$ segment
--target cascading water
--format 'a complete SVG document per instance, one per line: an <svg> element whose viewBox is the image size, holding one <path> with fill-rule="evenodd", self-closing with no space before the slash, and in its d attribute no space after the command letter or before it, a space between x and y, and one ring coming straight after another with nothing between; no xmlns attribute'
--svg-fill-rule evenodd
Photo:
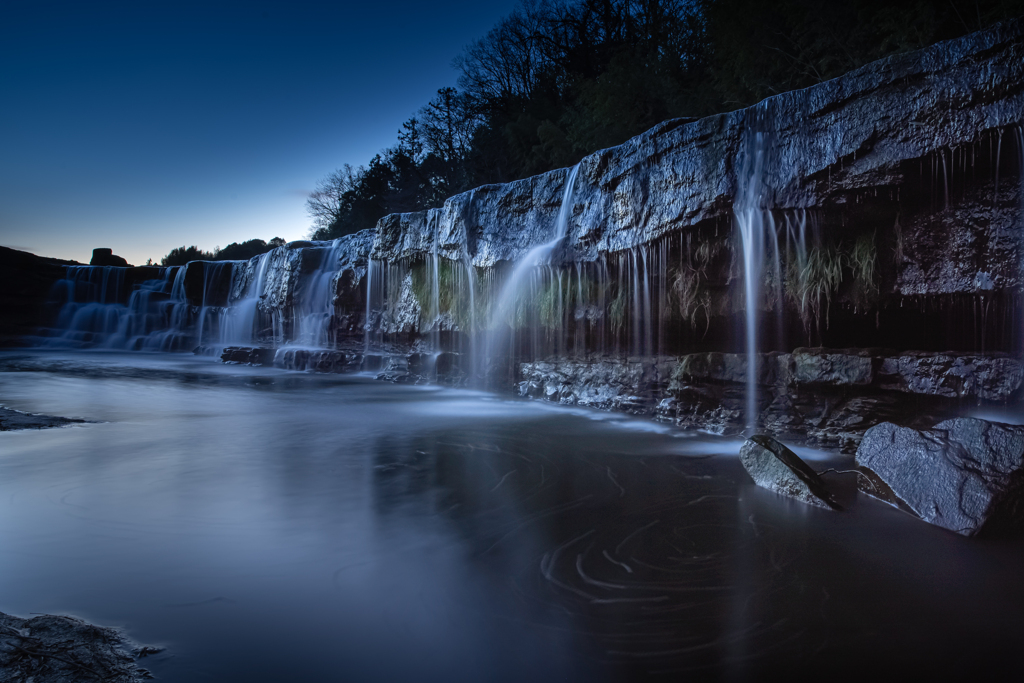
<svg viewBox="0 0 1024 683"><path fill-rule="evenodd" d="M254 257L249 263L256 262L253 275L244 294L229 308L221 326L220 344L225 345L235 344L250 345L257 342L258 303L264 294L268 269L273 251ZM240 277L237 269L233 274L233 278ZM235 290L233 281L231 290Z"/></svg>
<svg viewBox="0 0 1024 683"><path fill-rule="evenodd" d="M322 250L320 265L315 272L303 281L303 289L296 294L294 305L294 326L293 341L294 345L322 348L329 346L333 343L330 326L334 313L334 291L339 270L342 246L340 240L334 240L330 247Z"/></svg>
<svg viewBox="0 0 1024 683"><path fill-rule="evenodd" d="M766 135L750 125L744 135L737 175L737 193L734 201L733 212L740 234L744 265L746 380L746 423L748 428L755 428L759 412L757 392L758 374L757 346L758 323L758 308L761 296L762 271L765 254L766 231L770 229L770 214L764 205L764 184L763 179L766 144Z"/></svg>
<svg viewBox="0 0 1024 683"><path fill-rule="evenodd" d="M1020 240L1024 244L1024 122L1016 126L1017 147L1018 155L1018 172L1019 212L1018 219ZM1024 263L1022 263L1022 269L1024 269ZM1021 337L1024 338L1024 333Z"/></svg>
<svg viewBox="0 0 1024 683"><path fill-rule="evenodd" d="M577 164L569 171L564 186L562 200L555 224L553 237L550 241L534 247L515 266L497 299L491 318L486 357L492 360L498 351L496 334L498 336L505 322L512 329L511 336L515 336L517 307L521 299L528 295L537 267L546 265L550 262L551 254L564 240L568 231L568 222L572 209L572 194L581 164ZM531 297L528 303L535 303L535 297Z"/></svg>
<svg viewBox="0 0 1024 683"><path fill-rule="evenodd" d="M228 261L219 262L210 262L203 264L204 276L202 298L197 316L196 327L197 325L196 340L199 344L221 338L220 326L225 306L213 305L214 295L213 290L222 279L224 269L233 269L234 262Z"/></svg>
<svg viewBox="0 0 1024 683"><path fill-rule="evenodd" d="M138 282L132 291L126 284L126 277L131 269L119 267L68 266L64 278L55 284L55 294L64 301L56 322L57 335L47 340L46 345L64 347L88 347L141 350L177 350L188 345L192 336L188 328L191 321L187 304L184 300L184 267L153 269L154 278Z"/></svg>

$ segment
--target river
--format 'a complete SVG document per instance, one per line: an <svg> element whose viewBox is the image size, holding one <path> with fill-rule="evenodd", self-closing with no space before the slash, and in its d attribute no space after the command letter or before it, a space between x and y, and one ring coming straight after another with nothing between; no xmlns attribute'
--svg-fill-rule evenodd
<svg viewBox="0 0 1024 683"><path fill-rule="evenodd" d="M0 403L10 408L93 421L61 428L0 433L0 611L14 614L61 613L123 628L135 641L167 649L141 662L163 681L490 681L741 680L813 672L834 679L903 675L947 677L1017 669L1024 640L1024 542L960 538L863 496L845 513L812 509L755 487L738 462L739 440L681 431L646 420L471 391L384 383L363 375L322 375L229 365L191 355L13 350L0 353ZM849 458L798 448L816 469L849 466Z"/></svg>

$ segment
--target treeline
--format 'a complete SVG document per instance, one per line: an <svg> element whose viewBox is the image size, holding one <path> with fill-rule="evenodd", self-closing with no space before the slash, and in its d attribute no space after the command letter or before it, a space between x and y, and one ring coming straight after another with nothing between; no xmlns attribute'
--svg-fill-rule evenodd
<svg viewBox="0 0 1024 683"><path fill-rule="evenodd" d="M191 261L203 260L208 261L246 260L286 244L281 237L273 237L268 243L258 238L239 243L232 243L223 248L217 248L212 252L205 252L196 246L182 247L176 248L161 259L161 266L173 266L184 265Z"/></svg>
<svg viewBox="0 0 1024 683"><path fill-rule="evenodd" d="M453 63L459 71L458 88L445 88L402 126L397 143L357 169L347 165L321 180L307 202L314 239L330 239L374 226L383 215L439 206L447 197L480 185L507 182L572 164L593 151L621 143L666 119L701 116L748 106L768 96L828 80L871 61L979 30L998 20L1024 14L1024 0L849 0L839 3L804 0L527 0L483 37L466 47Z"/></svg>

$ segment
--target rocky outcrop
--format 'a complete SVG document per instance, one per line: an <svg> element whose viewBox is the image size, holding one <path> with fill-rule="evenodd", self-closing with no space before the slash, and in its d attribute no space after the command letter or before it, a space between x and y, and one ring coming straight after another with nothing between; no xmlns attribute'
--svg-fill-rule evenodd
<svg viewBox="0 0 1024 683"><path fill-rule="evenodd" d="M928 430L916 430L887 423L878 425L867 431L857 451L856 463L872 477L861 487L867 492L895 504L901 504L923 520L963 535L974 535L985 530L1019 529L1024 521L1024 427L1000 424L972 418L957 418L941 422ZM885 484L881 493L874 478Z"/></svg>
<svg viewBox="0 0 1024 683"><path fill-rule="evenodd" d="M113 254L112 248L95 248L92 253L92 257L89 265L94 266L133 267L124 258Z"/></svg>
<svg viewBox="0 0 1024 683"><path fill-rule="evenodd" d="M285 369L325 373L350 373L357 372L363 369L363 355L359 353L348 353L336 350L282 349L271 357L269 364Z"/></svg>
<svg viewBox="0 0 1024 683"><path fill-rule="evenodd" d="M537 362L520 364L517 391L523 397L539 398L564 404L616 410L638 414L649 414L664 394L674 364L668 359L661 362L641 359L619 361L605 360L590 362Z"/></svg>
<svg viewBox="0 0 1024 683"><path fill-rule="evenodd" d="M0 246L0 346L20 344L23 337L36 334L39 328L50 324L53 316L53 285L64 276L65 266L80 265L74 262L41 257L25 252Z"/></svg>
<svg viewBox="0 0 1024 683"><path fill-rule="evenodd" d="M282 322L290 321L298 304L307 290L312 275L323 268L331 271L330 285L331 301L335 307L338 320L336 326L351 334L361 334L362 319L365 313L365 280L369 252L374 236L372 231L364 231L329 242L292 242L244 262L239 262L231 281L230 302L238 301L247 297L255 285L259 285L259 308L268 317L275 317Z"/></svg>
<svg viewBox="0 0 1024 683"><path fill-rule="evenodd" d="M566 248L575 259L595 260L600 254L621 251L700 224L729 224L738 181L738 159L747 130L757 130L766 141L764 204L766 208L836 207L889 198L909 177L908 161L946 159L948 177L954 172L953 151L975 146L985 131L995 131L1024 122L1024 45L1021 21L1012 21L963 38L869 64L842 77L812 87L775 96L754 107L694 121L668 121L621 145L584 157L576 183ZM380 221L371 257L392 262L434 251L451 261L468 257L479 268L518 259L530 248L551 238L567 168L504 185L485 186L449 199L441 209L390 216Z"/></svg>
<svg viewBox="0 0 1024 683"><path fill-rule="evenodd" d="M122 319L138 327L124 344L174 332L158 349L215 345L279 348L272 362L294 369L339 372L371 369L390 381L465 383L472 374L500 378L526 396L655 416L678 424L727 434L742 426L747 356L711 350L744 348L736 333L746 309L761 309L758 347L780 350L756 357L760 422L772 433L850 450L868 428L891 418L918 427L902 397L914 395L913 409L925 416L958 400L1010 401L1020 399L1023 371L1017 358L987 350L1018 353L1021 273L1022 169L1013 154L1024 147L1024 23L1018 20L930 48L876 62L830 82L768 99L754 107L694 121L668 121L623 144L585 157L574 176L566 169L456 195L438 209L384 217L376 228L330 242L294 242L242 263L189 265L182 271L116 270L122 300L132 278L162 278L162 288L145 292L146 306ZM754 184L765 246L761 295L749 302L742 285L745 274L735 211L741 190ZM569 177L565 240L551 247L550 263L518 278L529 298L506 297L511 273L530 250L551 240ZM228 353L231 362L267 363L266 351ZM499 353L479 357L499 335L512 342ZM84 329L82 344L121 338ZM746 159L762 157L763 174L751 174ZM852 350L795 347L811 345L881 347ZM629 358L581 362L567 358L569 348L576 358Z"/></svg>
<svg viewBox="0 0 1024 683"><path fill-rule="evenodd" d="M87 680L99 680L117 683L136 683L153 678L150 673L138 665L137 659L158 653L162 649L136 645L115 629L92 625L74 617L51 615L42 615L24 619L0 613L0 683L22 683L33 681L52 683L76 683Z"/></svg>
<svg viewBox="0 0 1024 683"><path fill-rule="evenodd" d="M740 450L740 462L757 485L806 504L827 509L842 509L819 475L785 445L768 435L755 435L746 440Z"/></svg>
<svg viewBox="0 0 1024 683"><path fill-rule="evenodd" d="M242 364L256 366L272 365L274 361L277 351L272 348L248 347L225 347L220 354L221 361L227 364ZM207 355L205 347L200 347L194 350L197 355Z"/></svg>
<svg viewBox="0 0 1024 683"><path fill-rule="evenodd" d="M86 420L45 415L24 412L0 406L0 432L28 429L42 429L65 426L71 424L88 422Z"/></svg>
<svg viewBox="0 0 1024 683"><path fill-rule="evenodd" d="M768 432L783 438L853 453L867 429L889 420L919 427L929 425L935 416L954 416L962 409L958 399L969 398L1002 401L1018 398L1022 381L1022 362L1010 357L913 353L890 355L880 350L797 349L794 353L763 354L759 359L759 423ZM744 429L746 360L743 354L705 353L673 358L648 358L546 361L519 364L517 389L518 395L561 403L647 415L682 427L732 435ZM908 403L905 394L915 394L920 398Z"/></svg>
<svg viewBox="0 0 1024 683"><path fill-rule="evenodd" d="M837 387L874 387L883 390L951 398L973 397L995 401L1006 401L1017 397L1024 381L1024 366L1019 359L1003 354L980 355L976 354L934 353L908 351L900 353L875 349L810 349L800 348L791 353L762 354L758 360L758 379L761 386L794 387L804 385L817 385ZM697 382L745 384L747 368L745 355L711 352L684 356L672 370L672 389L683 384Z"/></svg>

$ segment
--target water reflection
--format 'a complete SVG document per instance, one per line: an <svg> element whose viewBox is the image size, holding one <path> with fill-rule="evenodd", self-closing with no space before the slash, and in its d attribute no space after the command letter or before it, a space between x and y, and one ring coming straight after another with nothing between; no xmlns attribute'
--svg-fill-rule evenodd
<svg viewBox="0 0 1024 683"><path fill-rule="evenodd" d="M388 385L364 377L312 375L223 365L189 356L9 353L0 357L0 402L22 410L105 421L56 430L0 434L0 611L65 612L125 627L140 641L168 644L170 650L149 665L164 680L613 680L692 677L741 679L820 670L840 678L887 672L941 675L1005 666L1024 639L1018 623L1024 598L1016 573L1024 556L1020 544L964 540L862 499L847 515L807 508L751 486L735 457L737 441L689 435L627 419L468 392Z"/></svg>

